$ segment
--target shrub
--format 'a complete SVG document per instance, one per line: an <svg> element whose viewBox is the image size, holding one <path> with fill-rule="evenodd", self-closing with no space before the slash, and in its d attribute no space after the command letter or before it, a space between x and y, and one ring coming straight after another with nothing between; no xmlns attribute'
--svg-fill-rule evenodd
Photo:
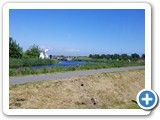
<svg viewBox="0 0 160 120"><path fill-rule="evenodd" d="M9 69L9 76L17 76L16 70L14 69Z"/></svg>

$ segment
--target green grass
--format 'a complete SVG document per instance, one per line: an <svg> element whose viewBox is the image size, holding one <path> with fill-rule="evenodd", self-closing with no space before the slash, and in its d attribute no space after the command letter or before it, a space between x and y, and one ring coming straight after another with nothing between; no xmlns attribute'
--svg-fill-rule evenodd
<svg viewBox="0 0 160 120"><path fill-rule="evenodd" d="M45 59L31 58L24 58L18 59L10 58L9 61L9 67L12 68L26 67L29 66L44 65L52 64L57 63L58 63L58 60Z"/></svg>
<svg viewBox="0 0 160 120"><path fill-rule="evenodd" d="M127 109L125 108L130 109L142 109L139 107L140 106L134 103L130 103L130 105L128 102L128 104L122 107L122 109Z"/></svg>

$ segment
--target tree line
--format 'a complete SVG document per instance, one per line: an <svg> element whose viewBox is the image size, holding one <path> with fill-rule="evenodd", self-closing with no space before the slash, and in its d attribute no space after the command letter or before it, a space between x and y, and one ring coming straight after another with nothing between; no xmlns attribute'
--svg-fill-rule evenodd
<svg viewBox="0 0 160 120"><path fill-rule="evenodd" d="M35 45L35 44L30 47L29 49L24 52L23 53L23 48L21 47L20 46L18 43L17 44L15 39L14 41L12 37L9 37L9 58L38 58L40 54L41 50L38 45Z"/></svg>
<svg viewBox="0 0 160 120"><path fill-rule="evenodd" d="M101 59L116 60L144 60L145 58L145 54L143 54L140 56L139 54L135 53L134 53L130 55L126 54L100 54L102 55L98 54L91 54L90 53L89 58L96 59Z"/></svg>
<svg viewBox="0 0 160 120"><path fill-rule="evenodd" d="M17 44L15 39L14 41L12 37L9 37L9 58L38 58L39 56L41 51L43 51L38 47L40 46L33 44L35 45L32 45L29 49L24 52L23 53L23 48L21 47L20 46L18 43ZM126 54L100 54L102 55L98 54L91 54L90 53L89 58L96 59L106 59L111 60L109 59L114 60L129 60L127 59L134 60L141 60L139 59L144 60L145 58L145 54L142 54L142 56L138 55L140 54L134 53L130 55ZM52 55L50 55L50 58L52 58Z"/></svg>

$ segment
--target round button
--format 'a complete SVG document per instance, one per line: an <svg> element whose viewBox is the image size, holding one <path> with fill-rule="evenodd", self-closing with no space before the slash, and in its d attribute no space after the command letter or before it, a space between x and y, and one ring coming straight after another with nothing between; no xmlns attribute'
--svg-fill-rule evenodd
<svg viewBox="0 0 160 120"><path fill-rule="evenodd" d="M152 90L148 90L144 89L140 91L137 95L137 102L140 107L145 110L149 110L155 107L156 106L158 99L157 101L158 97L157 99L157 94Z"/></svg>

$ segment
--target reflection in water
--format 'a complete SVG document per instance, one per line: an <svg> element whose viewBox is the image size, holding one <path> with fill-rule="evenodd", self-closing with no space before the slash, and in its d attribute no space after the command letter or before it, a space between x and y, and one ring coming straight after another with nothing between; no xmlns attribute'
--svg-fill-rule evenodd
<svg viewBox="0 0 160 120"><path fill-rule="evenodd" d="M58 66L66 67L73 66L79 66L87 63L89 62L79 61L59 61L59 63L53 64L42 66L38 65L40 66L32 66L32 68L40 69L45 67L46 68L50 68Z"/></svg>

